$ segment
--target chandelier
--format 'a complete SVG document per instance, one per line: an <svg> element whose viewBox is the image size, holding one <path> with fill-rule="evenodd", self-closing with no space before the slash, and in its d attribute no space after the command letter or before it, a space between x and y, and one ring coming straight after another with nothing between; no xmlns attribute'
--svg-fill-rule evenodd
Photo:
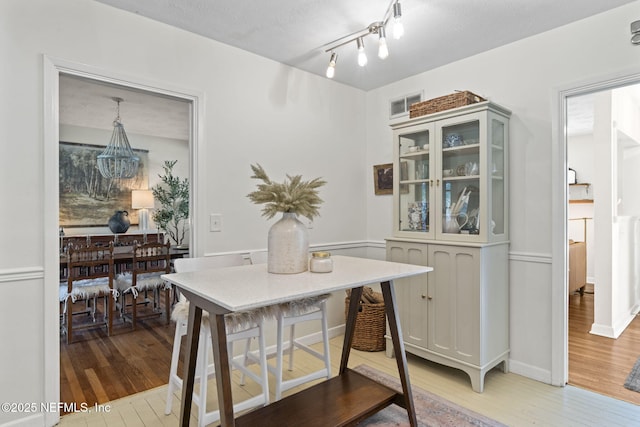
<svg viewBox="0 0 640 427"><path fill-rule="evenodd" d="M102 153L97 156L98 169L103 177L113 179L129 179L134 177L137 173L140 158L133 153L123 126L120 120L119 109L119 105L124 99L115 97L113 99L117 104L116 117L113 123L113 132L109 144Z"/></svg>

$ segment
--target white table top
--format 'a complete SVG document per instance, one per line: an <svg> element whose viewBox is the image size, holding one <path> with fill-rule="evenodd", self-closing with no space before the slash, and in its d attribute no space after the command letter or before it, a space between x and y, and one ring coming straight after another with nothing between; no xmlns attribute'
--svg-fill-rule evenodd
<svg viewBox="0 0 640 427"><path fill-rule="evenodd" d="M334 264L332 273L315 273L307 272L296 274L276 274L268 273L266 264L249 265L162 275L162 278L182 289L186 290L232 312L243 311L298 299L385 281L426 273L434 269L430 267L343 256L332 256Z"/></svg>

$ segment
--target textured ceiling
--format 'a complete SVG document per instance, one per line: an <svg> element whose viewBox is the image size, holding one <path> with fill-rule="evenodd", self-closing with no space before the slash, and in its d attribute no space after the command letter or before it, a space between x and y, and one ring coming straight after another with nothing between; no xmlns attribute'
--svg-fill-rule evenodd
<svg viewBox="0 0 640 427"><path fill-rule="evenodd" d="M365 38L369 61L366 67L357 66L355 45L351 44L339 48L335 80L366 91L492 48L634 1L623 0L401 0L405 33L402 39L394 40L388 30L390 56L384 61L376 58L376 35ZM390 4L389 0L241 0L96 0L254 53L268 58L324 76L329 56L321 46L382 19ZM60 123L102 129L112 129L116 105L112 97L124 98L120 108L122 121L128 134L134 133L188 140L189 106L183 101L63 75L60 81ZM586 122L582 127L588 126L589 106L572 106Z"/></svg>
<svg viewBox="0 0 640 427"><path fill-rule="evenodd" d="M629 3L635 0L401 0L405 35L401 40L395 40L388 34L389 56L385 61L377 58L377 35L365 37L365 47L369 60L366 68L356 65L356 47L354 42L339 49L335 80L365 90L370 90L478 53ZM383 18L390 4L390 0L180 0L96 0L103 3L135 13L310 72L324 76L329 57L323 46L332 41L359 30Z"/></svg>

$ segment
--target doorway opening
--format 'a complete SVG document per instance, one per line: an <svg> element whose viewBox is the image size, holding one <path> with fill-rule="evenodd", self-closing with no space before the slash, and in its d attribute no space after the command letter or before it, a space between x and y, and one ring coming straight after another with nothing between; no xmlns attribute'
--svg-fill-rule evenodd
<svg viewBox="0 0 640 427"><path fill-rule="evenodd" d="M97 70L85 65L44 57L44 167L45 187L44 208L47 213L43 227L45 237L44 258L44 273L45 283L57 283L60 274L59 235L60 190L59 185L59 149L61 138L83 140L92 138L106 131L101 126L110 127L114 117L113 105L108 106L106 115L92 114L88 105L83 105L85 120L97 119L102 125L63 122L70 113L67 109L82 94L95 99L102 97L105 104L113 104L111 99L115 90L115 96L132 100L131 105L149 112L159 105L180 104L186 111L185 117L186 140L181 147L154 159L153 148L157 154L160 146L171 151L171 144L157 136L150 136L144 143L149 153L149 165L163 163L165 157L172 159L177 155L176 151L183 150L184 174L188 175L190 196L189 205L190 214L188 236L191 254L197 250L197 210L195 204L198 147L201 141L197 118L202 114L201 94L174 88L169 84L164 85L142 78L135 78L103 70ZM49 285L45 290L45 354L53 356L46 358L44 367L45 389L45 401L60 401L60 333L58 288ZM130 135L143 132L132 115L127 116L124 123ZM148 124L162 132L162 124L155 124L147 114L139 123ZM87 91L65 90L65 84L86 85ZM56 423L59 419L60 413L47 414L48 423ZM148 188L152 187L157 174L152 171L149 175L149 182L145 183ZM77 228L75 232L101 231L96 228ZM146 109L143 104L135 104L142 99L151 100ZM167 116L159 121L165 124L170 121ZM107 137L101 145L108 145L110 129Z"/></svg>
<svg viewBox="0 0 640 427"><path fill-rule="evenodd" d="M564 288L566 323L568 328L565 382L619 399L639 403L639 399L623 387L627 372L601 367L603 361L589 360L589 355L598 354L618 365L621 359L625 359L625 328L638 331L640 319L634 319L640 303L640 278L634 260L640 252L639 247L640 200L630 188L629 183L637 182L633 175L640 169L640 129L637 125L637 117L640 112L640 74L597 83L566 91L562 96L564 132L563 136L565 160L563 177L566 181L564 227L565 265L569 273L564 278L566 284Z"/></svg>

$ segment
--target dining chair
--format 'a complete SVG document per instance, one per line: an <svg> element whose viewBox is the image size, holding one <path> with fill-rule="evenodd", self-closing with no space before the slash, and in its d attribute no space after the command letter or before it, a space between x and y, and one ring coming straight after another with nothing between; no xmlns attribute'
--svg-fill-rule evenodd
<svg viewBox="0 0 640 427"><path fill-rule="evenodd" d="M151 242L144 244L135 244L132 250L132 271L117 274L116 282L120 295L119 309L122 319L131 321L133 330L137 329L138 320L165 315L166 324L170 324L171 302L171 286L161 278L162 274L171 273L170 243ZM160 306L160 293L164 293L164 311ZM140 308L151 305L151 310L146 310L146 313L140 313ZM127 304L127 296L131 296L131 303ZM131 307L131 313L127 312L127 307ZM147 297L150 292L153 298ZM142 300L138 299L142 296Z"/></svg>
<svg viewBox="0 0 640 427"><path fill-rule="evenodd" d="M244 375L248 376L261 386L262 394L247 399L234 404L234 411L238 412L259 406L267 405L269 401L269 393L265 343L263 331L263 320L264 314L262 310L254 310L249 312L232 313L225 315L226 333L230 366L242 372L241 384L244 384ZM202 324L200 331L195 376L199 384L199 394L193 393L193 401L198 407L198 425L203 426L218 421L220 417L219 409L207 412L206 404L208 379L215 377L215 369L213 360L209 361L209 355L212 350L212 338L208 313L203 311ZM186 336L188 329L188 321L189 303L182 294L179 301L174 307L171 318L176 324L166 403L165 414L171 414L174 391L182 388L182 379L178 374L178 362L182 336ZM190 258L179 258L174 261L174 268L177 273L244 265L244 259L239 253L219 256ZM239 359L234 358L233 343L237 341L246 341L247 345L253 338L257 338L258 344L260 375L256 374L247 367L246 358L246 349Z"/></svg>
<svg viewBox="0 0 640 427"><path fill-rule="evenodd" d="M326 301L330 295L316 297L293 301L266 308L277 319L276 366L268 365L268 369L275 377L275 399L280 400L283 392L304 383L323 378L329 379L331 375L330 350L327 317ZM283 380L283 357L286 350L288 357L288 370L293 371L294 348L300 349L323 361L324 367L308 374L287 380ZM295 326L300 323L320 320L323 344L323 353L316 351L295 337ZM252 264L263 264L267 262L267 251L249 253ZM285 327L289 327L289 340L284 343L284 331ZM252 357L251 353L246 352L247 358Z"/></svg>
<svg viewBox="0 0 640 427"><path fill-rule="evenodd" d="M61 331L67 335L67 344L73 343L73 330L106 326L108 335L112 333L114 300L117 298L118 294L113 285L114 264L113 259L113 246L104 247L87 245L70 245L67 249L66 255L67 259L67 278L60 283L59 298L63 306L63 313L61 325ZM94 303L91 312L93 322L86 324L73 326L73 304L80 300ZM104 313L104 322L96 323L96 314L98 299L105 296Z"/></svg>

